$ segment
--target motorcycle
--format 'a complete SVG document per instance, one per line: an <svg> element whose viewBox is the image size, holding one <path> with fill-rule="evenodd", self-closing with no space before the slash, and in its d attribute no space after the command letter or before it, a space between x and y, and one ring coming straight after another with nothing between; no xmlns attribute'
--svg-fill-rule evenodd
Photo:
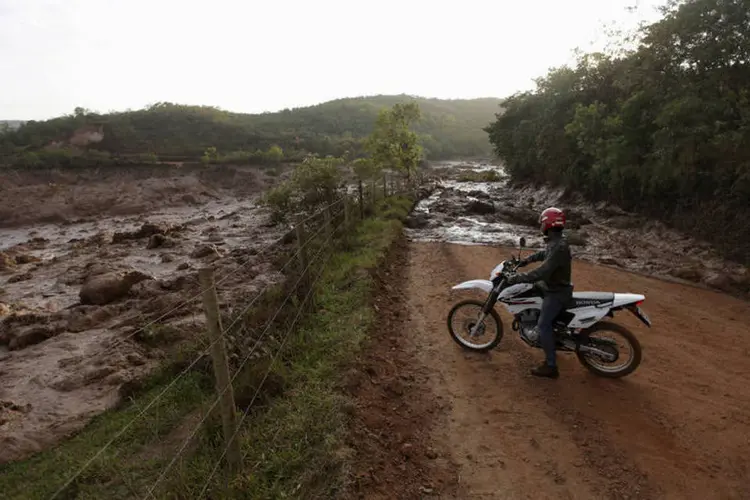
<svg viewBox="0 0 750 500"><path fill-rule="evenodd" d="M613 318L616 311L628 310L650 329L652 322L640 306L646 300L644 295L625 293L597 292L574 292L569 307L558 315L554 324L557 351L574 352L581 364L598 376L610 378L620 378L632 373L640 364L642 355L640 343L633 333L623 326L609 321L601 321L606 317ZM496 347L503 338L503 323L494 307L497 302L501 302L513 318L512 328L528 346L541 349L536 326L542 306L544 291L537 284L523 283L507 286L507 279L517 271L521 260L521 250L525 245L525 238L520 238L518 257L511 255L510 259L502 262L493 269L488 280L470 280L454 286L453 290L480 290L489 294L485 302L470 299L462 301L453 306L448 315L448 326L451 337L464 349L485 353ZM454 326L454 321L465 313L468 317ZM458 334L468 334L468 340ZM612 333L619 341L611 338Z"/></svg>

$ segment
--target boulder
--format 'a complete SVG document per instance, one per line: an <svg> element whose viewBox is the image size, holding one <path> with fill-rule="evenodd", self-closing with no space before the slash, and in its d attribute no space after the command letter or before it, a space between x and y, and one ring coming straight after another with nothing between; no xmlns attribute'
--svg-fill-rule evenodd
<svg viewBox="0 0 750 500"><path fill-rule="evenodd" d="M147 249L164 248L173 248L176 244L175 240L161 233L157 233L150 236L149 241L147 245Z"/></svg>
<svg viewBox="0 0 750 500"><path fill-rule="evenodd" d="M215 245L211 244L205 244L207 245L202 245L198 247L191 253L191 257L194 258L199 259L207 257L211 255L219 256L221 255L219 251Z"/></svg>
<svg viewBox="0 0 750 500"><path fill-rule="evenodd" d="M16 267L16 263L15 259L11 257L5 252L0 252L0 272L6 272L10 271Z"/></svg>
<svg viewBox="0 0 750 500"><path fill-rule="evenodd" d="M492 202L488 202L476 200L468 203L466 207L466 211L472 214L483 215L495 213L495 207Z"/></svg>
<svg viewBox="0 0 750 500"><path fill-rule="evenodd" d="M586 233L581 231L577 231L565 230L565 234L567 238L568 242L571 246L586 246L587 244Z"/></svg>
<svg viewBox="0 0 750 500"><path fill-rule="evenodd" d="M500 219L505 222L509 222L526 226L538 227L539 215L536 211L529 209L503 206L498 210L498 214L501 216Z"/></svg>
<svg viewBox="0 0 750 500"><path fill-rule="evenodd" d="M468 191L467 195L475 198L482 199L486 199L484 200L490 199L490 195L487 193L483 191L477 190L473 190L469 192Z"/></svg>
<svg viewBox="0 0 750 500"><path fill-rule="evenodd" d="M144 273L137 271L132 271L124 274L118 273L107 273L89 277L84 283L79 295L80 300L82 304L93 305L104 305L115 301L127 295L133 285L142 281L153 279L152 277Z"/></svg>
<svg viewBox="0 0 750 500"><path fill-rule="evenodd" d="M670 270L669 274L678 278L681 279L692 282L699 282L703 279L703 274L700 267L696 265L684 265Z"/></svg>
<svg viewBox="0 0 750 500"><path fill-rule="evenodd" d="M136 239L149 238L156 234L166 235L171 229L169 226L150 223L144 223L139 230L131 232L115 232L112 238L112 243L119 243L130 240Z"/></svg>
<svg viewBox="0 0 750 500"><path fill-rule="evenodd" d="M32 279L32 274L28 272L20 274L18 274L10 277L7 281L9 284L16 283L29 280Z"/></svg>
<svg viewBox="0 0 750 500"><path fill-rule="evenodd" d="M419 229L423 228L427 226L429 222L429 218L426 214L419 213L413 214L407 218L406 223L406 227L413 229Z"/></svg>
<svg viewBox="0 0 750 500"><path fill-rule="evenodd" d="M20 254L15 257L15 260L16 264L21 265L32 263L40 262L42 260L41 259L32 255L28 254Z"/></svg>

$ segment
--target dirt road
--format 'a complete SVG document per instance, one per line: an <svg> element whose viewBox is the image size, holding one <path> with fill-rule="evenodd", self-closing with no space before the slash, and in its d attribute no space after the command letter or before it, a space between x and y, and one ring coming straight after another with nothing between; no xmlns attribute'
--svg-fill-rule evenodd
<svg viewBox="0 0 750 500"><path fill-rule="evenodd" d="M450 286L466 279L484 278L498 261L508 257L510 250L477 246L413 243L402 252L400 267L390 274L387 292L393 296L381 313L388 327L387 340L373 347L380 355L369 356L371 379L390 369L391 381L399 380L399 391L383 391L383 379L358 390L359 435L366 436L369 422L378 422L378 413L391 424L390 436L409 436L408 454L393 437L372 443L360 463L370 474L358 493L365 498L415 498L414 491L431 498L608 498L731 499L750 498L750 363L750 304L719 293L666 282L582 262L574 263L575 289L644 293L647 298L643 306L655 324L650 331L625 312L614 318L631 329L643 343L643 364L633 375L621 380L602 380L588 373L571 354L560 355L560 380L537 380L527 372L541 358L541 352L525 347L510 328L509 316L504 311L505 337L498 348L485 356L463 352L448 336L445 320L450 305L470 294L451 292ZM388 358L396 366L386 369L374 361ZM414 490L413 481L430 486ZM382 404L389 397L393 405Z"/></svg>

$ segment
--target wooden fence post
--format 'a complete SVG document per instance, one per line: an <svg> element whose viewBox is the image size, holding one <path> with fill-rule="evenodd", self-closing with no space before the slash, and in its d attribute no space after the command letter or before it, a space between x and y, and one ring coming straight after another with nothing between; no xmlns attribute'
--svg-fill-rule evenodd
<svg viewBox="0 0 750 500"><path fill-rule="evenodd" d="M216 383L216 388L220 402L220 408L224 438L227 449L227 459L231 472L235 474L240 471L242 457L239 442L236 438L237 434L237 424L234 397L220 319L218 301L214 281L213 268L201 268L199 272L199 281L203 291L203 305L211 344L210 351Z"/></svg>

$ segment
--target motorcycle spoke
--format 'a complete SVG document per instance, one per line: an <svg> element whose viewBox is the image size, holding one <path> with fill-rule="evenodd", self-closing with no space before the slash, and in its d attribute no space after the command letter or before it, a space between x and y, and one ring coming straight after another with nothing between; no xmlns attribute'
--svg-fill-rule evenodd
<svg viewBox="0 0 750 500"><path fill-rule="evenodd" d="M482 307L478 305L472 306L467 305L457 311L451 322L451 326L453 330L460 338L462 342L474 348L479 349L486 347L491 344L498 334L494 321L487 321L491 318L483 312Z"/></svg>
<svg viewBox="0 0 750 500"><path fill-rule="evenodd" d="M618 372L623 370L633 362L635 358L635 353L631 345L626 338L613 331L597 331L590 334L588 342L583 345L581 350L589 363L598 369L605 372ZM607 359L606 353L615 359ZM585 347L591 348L591 351L586 352Z"/></svg>

